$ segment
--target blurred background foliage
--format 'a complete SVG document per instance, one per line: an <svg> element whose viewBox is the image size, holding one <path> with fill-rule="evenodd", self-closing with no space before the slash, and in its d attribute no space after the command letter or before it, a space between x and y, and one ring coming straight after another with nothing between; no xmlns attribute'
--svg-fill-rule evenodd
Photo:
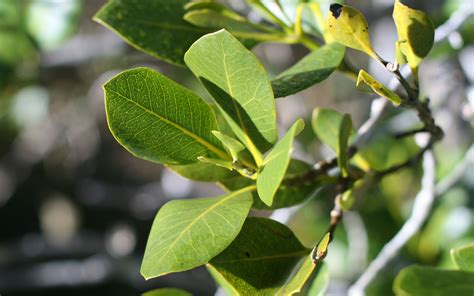
<svg viewBox="0 0 474 296"><path fill-rule="evenodd" d="M145 282L138 272L152 220L161 205L170 199L209 196L223 192L218 187L181 178L160 166L134 158L114 141L106 126L101 85L120 71L138 66L151 67L207 96L188 70L169 65L131 48L111 32L90 20L105 0L0 0L0 294L10 295L135 295L153 288L171 286L183 288L197 295L214 295L217 288L204 268L178 274L173 274ZM328 295L344 295L347 288L388 240L396 233L409 214L413 199L419 188L420 170L416 166L390 176L368 190L356 206L357 212L348 212L326 259L331 273ZM473 140L474 104L474 18L470 18L461 28L435 47L421 69L422 91L431 99L435 117L445 131L446 137L436 148L440 179L448 174L463 157ZM473 241L474 171L468 169L462 180L439 199L428 222L397 259L369 288L368 295L391 295L393 279L402 267L416 262L436 266L449 266L449 248ZM298 94L277 101L279 123L282 132L299 116L309 121L312 109L316 107L332 108L352 115L356 126L360 125L370 112L371 96L356 91L352 82L336 72L326 81ZM417 149L414 140L395 141L389 135L416 126L417 120L415 113L391 110L386 119L379 125L372 145L364 152L370 162L382 167L402 161ZM332 188L322 188L288 219L289 211L277 211L272 217L287 222L306 246L312 246L325 232L333 201ZM347 1L362 10L370 23L372 41L376 51L388 60L394 60L395 28L391 19L392 0ZM254 50L272 78L308 53L303 47L269 43L256 46ZM298 139L295 157L312 163L332 156L331 151L316 140L308 127ZM444 22L465 0L417 0L411 4L428 12L436 26ZM391 77L362 54L349 50L349 56L357 67L367 69L383 83ZM258 13L250 10L241 0L228 0L226 4L255 21L263 21ZM270 216L270 212L258 212L254 215Z"/></svg>

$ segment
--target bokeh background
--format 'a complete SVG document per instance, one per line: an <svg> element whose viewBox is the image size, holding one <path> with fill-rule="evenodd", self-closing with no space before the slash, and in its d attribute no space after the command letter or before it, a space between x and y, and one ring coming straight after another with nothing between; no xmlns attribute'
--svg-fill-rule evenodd
<svg viewBox="0 0 474 296"><path fill-rule="evenodd" d="M216 185L185 180L160 166L132 157L113 139L106 125L101 85L120 71L139 66L151 67L206 96L205 92L187 69L172 66L133 49L110 31L93 21L92 16L106 0L0 0L0 295L135 295L159 287L179 287L198 295L215 295L217 287L204 268L145 281L138 272L152 221L159 207L171 199L210 196L223 192ZM474 19L470 18L461 28L435 47L421 69L422 92L431 98L434 114L446 133L445 139L436 147L439 179L447 175L463 158L473 139L474 97ZM414 167L387 178L369 191L354 212L348 213L333 242L327 260L332 275L328 295L344 295L347 288L386 242L395 234L409 214L413 199L419 188L420 168ZM438 200L429 221L385 272L378 277L367 292L372 295L390 295L393 278L402 267L414 263L443 266L449 264L449 248L474 240L473 216L474 200L474 167L472 163L459 182ZM277 101L279 127L282 132L299 116L308 121L314 107L332 108L352 115L355 125L359 126L369 114L372 96L356 91L353 82L336 72L328 80L301 93ZM297 210L274 212L273 217L288 224L305 245L311 246L324 234L333 200L330 192L321 191ZM392 0L360 0L347 2L362 10L368 19L375 49L386 59L393 60L396 31L391 18ZM392 110L376 129L374 152L389 162L402 161L416 146L413 140L395 142L383 135L410 128L417 122L415 113ZM272 78L308 53L304 47L278 44L262 44L253 48ZM328 149L318 143L309 126L298 139L295 156L311 163L333 156ZM442 23L460 6L473 0L418 0L413 5L428 12L436 26ZM349 56L357 67L367 69L384 83L391 77L361 54L349 50ZM228 0L228 5L255 21L261 21L260 14L249 10L242 0ZM268 216L272 213L255 213Z"/></svg>

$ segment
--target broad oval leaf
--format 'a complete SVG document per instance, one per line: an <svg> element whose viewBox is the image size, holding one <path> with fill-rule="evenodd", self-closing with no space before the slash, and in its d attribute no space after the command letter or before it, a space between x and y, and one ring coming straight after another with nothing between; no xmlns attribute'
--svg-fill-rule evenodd
<svg viewBox="0 0 474 296"><path fill-rule="evenodd" d="M159 288L142 294L142 296L192 296L192 294L184 290L179 289L175 288Z"/></svg>
<svg viewBox="0 0 474 296"><path fill-rule="evenodd" d="M278 142L265 158L263 162L263 166L258 174L256 183L257 185L257 191L260 198L267 206L271 206L276 193L284 177L291 159L291 155L293 148L293 139L304 127L304 121L299 118L293 125L280 142Z"/></svg>
<svg viewBox="0 0 474 296"><path fill-rule="evenodd" d="M209 30L197 27L182 19L185 13L184 6L189 0L111 0L98 11L94 18L98 22L109 28L123 38L127 43L153 56L171 63L184 65L183 57L185 52L196 39L209 32Z"/></svg>
<svg viewBox="0 0 474 296"><path fill-rule="evenodd" d="M271 82L275 98L283 97L297 93L309 87L326 79L339 65L344 57L345 47L337 43L329 43L311 52L293 66L280 74Z"/></svg>
<svg viewBox="0 0 474 296"><path fill-rule="evenodd" d="M429 267L418 266L414 265L406 268L401 271L396 278L394 284L394 291L396 295L411 296L423 296L427 295L438 296L472 296L474 293L474 273L470 272L455 270L446 270Z"/></svg>
<svg viewBox="0 0 474 296"><path fill-rule="evenodd" d="M268 206L261 201L256 191L252 192L254 200L252 207L255 209L264 210L270 210L293 206L302 202L313 196L316 190L325 183L325 180L315 180L312 182L295 183L290 181L297 176L306 173L312 169L311 165L295 159L292 159L288 167L285 177L276 193L271 206ZM254 180L240 176L221 180L220 183L225 189L231 191L240 189L254 184Z"/></svg>
<svg viewBox="0 0 474 296"><path fill-rule="evenodd" d="M371 47L368 25L364 15L358 10L350 6L337 4L332 4L330 7L330 13L328 17L327 24L328 31L334 40L348 47L361 51L378 60L378 56Z"/></svg>
<svg viewBox="0 0 474 296"><path fill-rule="evenodd" d="M339 148L340 138L340 128L344 118L344 114L343 114L331 109L316 108L313 112L312 117L312 126L313 130L318 138L325 144L330 147L333 151L337 152ZM352 135L356 133L355 132L354 128L351 128L350 134Z"/></svg>
<svg viewBox="0 0 474 296"><path fill-rule="evenodd" d="M451 250L451 256L454 262L461 270L474 272L474 243L469 245L457 248Z"/></svg>
<svg viewBox="0 0 474 296"><path fill-rule="evenodd" d="M240 233L234 241L220 254L211 260L209 264L216 272L220 274L221 280L225 280L235 291L241 295L279 295L277 292L282 290L301 258L305 257L309 251L299 241L288 227L275 221L264 218L247 218Z"/></svg>
<svg viewBox="0 0 474 296"><path fill-rule="evenodd" d="M393 17L397 30L399 40L398 43L401 53L405 56L407 61L411 68L417 68L423 58L427 56L433 46L434 40L434 27L429 17L422 11L413 9L403 4L398 0L396 0L394 6ZM398 62L403 61L402 59L397 59Z"/></svg>
<svg viewBox="0 0 474 296"><path fill-rule="evenodd" d="M225 30L220 31L204 36L194 43L185 55L185 62L207 89L222 112L226 120L235 134L248 149L256 159L257 164L261 163L261 157L258 150L267 151L277 139L275 103L269 78L255 55L244 47L241 43Z"/></svg>
<svg viewBox="0 0 474 296"><path fill-rule="evenodd" d="M235 162L237 160L240 158L238 156L240 152L244 150L245 148L242 143L232 137L218 131L212 131L213 135L220 140L226 149L230 154Z"/></svg>
<svg viewBox="0 0 474 296"><path fill-rule="evenodd" d="M158 213L153 223L148 240L141 268L141 274L147 279L160 276L168 273L188 270L204 264L221 252L233 241L240 231L252 204L252 196L250 192L254 187L248 187L238 191L216 197L187 200L174 200L164 205Z"/></svg>
<svg viewBox="0 0 474 296"><path fill-rule="evenodd" d="M148 68L136 68L119 74L107 82L104 86L107 118L110 129L116 140L135 156L151 161L167 164L186 164L197 162L197 157L201 156L231 159L221 148L219 141L212 135L211 131L217 129L215 118L210 107L199 97L189 90L160 74Z"/></svg>
<svg viewBox="0 0 474 296"><path fill-rule="evenodd" d="M386 87L372 76L364 70L360 70L358 76L357 82L356 83L356 87L360 88L364 85L368 86L373 92L389 100L397 106L401 104L402 99L395 93Z"/></svg>

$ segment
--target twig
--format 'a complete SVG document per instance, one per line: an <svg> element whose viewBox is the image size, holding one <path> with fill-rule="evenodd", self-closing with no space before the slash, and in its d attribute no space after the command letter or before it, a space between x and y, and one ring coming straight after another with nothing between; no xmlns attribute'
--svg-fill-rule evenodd
<svg viewBox="0 0 474 296"><path fill-rule="evenodd" d="M424 174L422 180L422 188L416 197L411 215L400 230L383 248L376 258L369 266L358 280L349 288L349 296L359 296L364 295L364 290L387 264L398 254L400 250L413 236L421 227L427 218L431 208L435 199L435 172L436 170L434 157L432 151L428 149L423 156L423 168Z"/></svg>
<svg viewBox="0 0 474 296"><path fill-rule="evenodd" d="M414 135L418 133L425 132L427 132L427 129L424 127L421 128L407 131L406 131L398 133L393 135L394 138L399 139Z"/></svg>

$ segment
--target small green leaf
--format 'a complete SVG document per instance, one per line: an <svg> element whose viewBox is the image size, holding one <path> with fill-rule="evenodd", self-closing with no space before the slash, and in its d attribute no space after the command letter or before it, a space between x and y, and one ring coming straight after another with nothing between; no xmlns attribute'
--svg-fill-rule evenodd
<svg viewBox="0 0 474 296"><path fill-rule="evenodd" d="M321 180L314 180L314 182L294 183L288 183L287 181L295 177L311 170L311 165L295 159L292 159L289 165L283 181L275 195L272 205L270 207L261 201L257 193L258 192L253 192L254 202L252 206L253 208L263 210L268 210L294 206L313 196L317 188L323 185L325 181L322 177ZM220 183L225 189L232 191L240 189L254 184L254 181L240 176L221 180Z"/></svg>
<svg viewBox="0 0 474 296"><path fill-rule="evenodd" d="M398 0L396 0L394 6L393 17L397 29L400 51L402 52L411 68L416 69L421 62L423 58L427 56L433 45L434 41L434 27L429 17L422 11L413 9L403 4Z"/></svg>
<svg viewBox="0 0 474 296"><path fill-rule="evenodd" d="M119 73L104 85L107 118L110 129L116 140L135 156L147 160L167 164L186 164L197 162L197 157L201 156L213 158L231 159L222 149L219 141L210 132L217 129L215 118L210 107L199 97L189 90L160 74L148 68L137 68Z"/></svg>
<svg viewBox="0 0 474 296"><path fill-rule="evenodd" d="M150 232L141 268L141 274L147 279L164 275L168 273L188 270L207 263L212 258L224 250L238 235L252 204L252 196L249 192L256 188L248 187L238 191L216 197L187 200L174 200L164 205L157 214Z"/></svg>
<svg viewBox="0 0 474 296"><path fill-rule="evenodd" d="M396 105L400 105L400 104L402 100L398 95L386 87L381 83L364 70L360 70L359 73L356 85L359 89L362 85L366 85L370 87L373 92L381 96L386 98Z"/></svg>
<svg viewBox="0 0 474 296"><path fill-rule="evenodd" d="M414 265L406 268L401 271L396 278L394 284L394 291L396 295L405 296L424 296L428 295L437 296L472 296L474 293L474 273L470 272L454 270L446 270L429 267L418 266Z"/></svg>
<svg viewBox="0 0 474 296"><path fill-rule="evenodd" d="M232 172L225 168L217 167L213 164L206 163L200 162L184 165L167 165L168 168L177 174L186 178L193 180L207 182L215 182L231 178L238 176L235 172Z"/></svg>
<svg viewBox="0 0 474 296"><path fill-rule="evenodd" d="M196 41L186 53L185 58L186 63L207 89L222 112L226 120L235 134L248 149L254 157L257 165L261 165L262 157L260 153L269 149L277 141L276 117L275 102L269 78L255 55L244 47L241 43L224 29L215 33L209 34Z"/></svg>
<svg viewBox="0 0 474 296"><path fill-rule="evenodd" d="M219 29L225 29L233 33L249 33L253 32L258 31L258 25L252 23L245 18L228 9L223 5L216 3L213 5L217 7L201 9L194 9L190 11L184 15L184 19L194 25L199 27ZM221 5L218 7L215 5Z"/></svg>
<svg viewBox="0 0 474 296"><path fill-rule="evenodd" d="M289 277L299 261L308 254L308 250L302 245L288 227L275 221L264 218L248 218L242 228L242 230L235 240L220 254L211 260L209 264L235 291L241 295L277 295L288 281Z"/></svg>
<svg viewBox="0 0 474 296"><path fill-rule="evenodd" d="M326 255L328 250L328 246L330 242L331 238L331 234L329 232L324 235L324 236L318 244L315 251L314 257L316 260L320 260L324 258Z"/></svg>
<svg viewBox="0 0 474 296"><path fill-rule="evenodd" d="M276 98L286 96L297 93L309 87L326 79L336 69L343 59L346 48L337 43L330 43L319 48L310 53L290 68L286 70L276 77L272 82L273 91Z"/></svg>
<svg viewBox="0 0 474 296"><path fill-rule="evenodd" d="M339 127L338 138L338 143L336 151L337 156L338 164L341 170L343 177L347 177L349 168L348 148L349 138L351 135L352 130L353 132L353 127L351 118L349 114L344 114L341 122Z"/></svg>
<svg viewBox="0 0 474 296"><path fill-rule="evenodd" d="M260 198L267 206L271 206L275 195L284 177L291 159L291 155L293 148L293 139L304 127L304 121L299 118L293 125L281 141L277 143L264 159L263 166L257 177L257 191Z"/></svg>
<svg viewBox="0 0 474 296"><path fill-rule="evenodd" d="M313 130L318 138L325 144L329 146L333 151L337 152L339 148L340 138L340 129L343 123L344 115L334 110L330 109L321 109L317 108L313 110L312 119L312 124ZM355 130L351 127L351 135L355 134Z"/></svg>
<svg viewBox="0 0 474 296"><path fill-rule="evenodd" d="M245 148L242 144L242 143L235 139L218 131L212 131L213 135L217 137L222 143L226 149L230 154L235 162L237 160L240 158L238 156L240 152L244 150Z"/></svg>
<svg viewBox="0 0 474 296"><path fill-rule="evenodd" d="M451 256L454 262L461 270L474 272L474 243L469 245L457 248L451 250Z"/></svg>
<svg viewBox="0 0 474 296"><path fill-rule="evenodd" d="M196 39L209 32L209 30L194 26L182 19L185 13L184 6L189 0L140 0L135 1L111 0L100 9L95 16L94 20L104 25L116 33L132 46L153 56L171 63L184 65L183 57L185 52Z"/></svg>
<svg viewBox="0 0 474 296"><path fill-rule="evenodd" d="M358 10L350 6L337 4L332 4L330 7L330 13L328 17L327 25L328 31L334 40L348 47L361 51L378 60L379 58L372 48L371 45L367 21L362 13Z"/></svg>
<svg viewBox="0 0 474 296"><path fill-rule="evenodd" d="M406 57L402 51L401 49L400 42L401 41L396 41L396 62L401 65L407 63Z"/></svg>
<svg viewBox="0 0 474 296"><path fill-rule="evenodd" d="M314 280L311 285L308 292L308 295L315 296L324 296L327 288L329 285L330 275L329 270L327 266L328 265L323 262L319 262L318 267L316 271L316 275Z"/></svg>
<svg viewBox="0 0 474 296"><path fill-rule="evenodd" d="M142 294L142 296L192 296L192 294L186 291L180 289L174 288L159 288L161 289L156 289Z"/></svg>
<svg viewBox="0 0 474 296"><path fill-rule="evenodd" d="M222 160L222 159L209 158L201 156L200 157L199 155L198 160L204 163L214 164L214 165L225 168L229 170L233 170L233 165L231 161Z"/></svg>

